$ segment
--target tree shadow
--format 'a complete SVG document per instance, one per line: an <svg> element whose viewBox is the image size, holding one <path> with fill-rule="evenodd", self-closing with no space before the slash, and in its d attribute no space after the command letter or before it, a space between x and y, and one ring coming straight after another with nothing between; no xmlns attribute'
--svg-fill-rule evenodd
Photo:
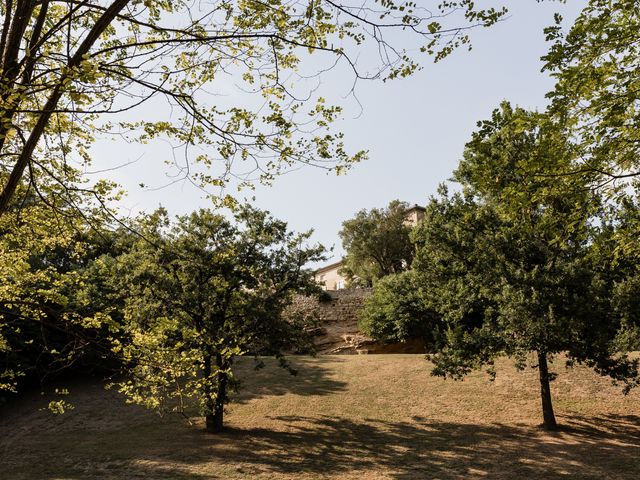
<svg viewBox="0 0 640 480"><path fill-rule="evenodd" d="M317 358L303 358L287 357L287 360L296 373L293 375L283 368L279 367L277 360L270 358L261 358L265 366L256 370L256 363L250 358L241 358L234 367L234 372L240 381L240 390L233 395L233 403L245 403L254 399L270 396L278 396L293 393L304 396L322 396L345 391L347 386L346 382L333 378L332 368L323 365L324 362L344 362L344 359L338 357L324 358L322 362Z"/></svg>
<svg viewBox="0 0 640 480"><path fill-rule="evenodd" d="M589 417L573 414L569 415L564 415L560 417L562 423L561 430L584 437L616 439L616 438L634 441L640 446L640 416L636 415L609 414Z"/></svg>
<svg viewBox="0 0 640 480"><path fill-rule="evenodd" d="M235 448L226 452L224 460L244 464L252 473L311 474L367 473L382 472L391 478L400 479L424 478L459 479L487 477L492 478L566 478L573 475L582 478L637 478L640 471L640 416L590 418L570 416L570 428L552 434L527 426L514 426L498 424L474 425L431 421L414 417L414 423L388 422L370 419L359 422L326 416L317 418L277 417L288 426L286 431L254 429L232 431L227 434Z"/></svg>
<svg viewBox="0 0 640 480"><path fill-rule="evenodd" d="M284 416L271 418L278 429L257 428L229 429L220 435L212 436L192 428L177 428L156 423L138 428L124 440L109 433L101 435L72 433L64 438L64 455L56 457L58 462L42 459L47 465L36 478L52 480L56 478L82 479L87 478L213 479L220 478L311 478L350 475L366 478L376 475L399 480L434 478L445 480L483 478L514 479L525 478L636 479L640 473L640 417L633 415L622 416L582 417L573 415L559 418L568 426L561 431L550 433L525 425L484 424L476 425L434 421L418 417L406 422L391 422L373 419L357 421L326 416L314 417ZM11 479L35 478L16 474Z"/></svg>

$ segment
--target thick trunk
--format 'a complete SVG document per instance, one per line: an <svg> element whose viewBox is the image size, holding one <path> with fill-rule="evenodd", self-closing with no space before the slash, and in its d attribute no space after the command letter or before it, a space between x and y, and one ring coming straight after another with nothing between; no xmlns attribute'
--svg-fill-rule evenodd
<svg viewBox="0 0 640 480"><path fill-rule="evenodd" d="M543 428L550 430L554 430L558 428L553 409L550 387L549 375L546 352L538 351L538 364L541 394L541 399L543 415Z"/></svg>
<svg viewBox="0 0 640 480"><path fill-rule="evenodd" d="M216 393L214 396L211 386L208 387L207 396L207 415L205 416L206 430L209 433L220 433L223 429L224 403L226 398L227 378L226 373L220 373L221 370L226 370L226 366L220 354L216 354L215 359L218 372L216 378ZM211 372L211 367L212 355L205 358L205 367L204 371L205 375L210 376Z"/></svg>

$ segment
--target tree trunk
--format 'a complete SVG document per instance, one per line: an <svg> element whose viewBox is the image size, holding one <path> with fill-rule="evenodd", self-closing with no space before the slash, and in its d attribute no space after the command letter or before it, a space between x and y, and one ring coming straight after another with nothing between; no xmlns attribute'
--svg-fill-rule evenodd
<svg viewBox="0 0 640 480"><path fill-rule="evenodd" d="M212 394L211 387L208 387L207 398L207 408L208 412L205 417L206 429L207 433L220 433L223 429L224 404L226 399L227 377L226 373L220 373L220 371L227 368L223 361L221 354L216 354L216 366L218 367L217 380L217 391L214 399ZM212 356L208 356L205 360L205 375L208 368L209 376L211 373L211 364Z"/></svg>
<svg viewBox="0 0 640 480"><path fill-rule="evenodd" d="M214 434L220 433L223 429L223 411L221 408L220 410L216 409L213 413L208 414L205 418L206 420L206 432Z"/></svg>
<svg viewBox="0 0 640 480"><path fill-rule="evenodd" d="M538 351L538 364L541 394L541 399L543 415L543 428L547 430L557 430L557 424L554 413L551 396L547 358L546 352Z"/></svg>

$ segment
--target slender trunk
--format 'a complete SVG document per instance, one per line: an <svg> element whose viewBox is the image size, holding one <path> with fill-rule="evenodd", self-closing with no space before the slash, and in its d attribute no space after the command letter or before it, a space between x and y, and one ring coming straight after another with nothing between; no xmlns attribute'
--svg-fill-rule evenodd
<svg viewBox="0 0 640 480"><path fill-rule="evenodd" d="M41 4L39 13L34 26L24 60L25 64L22 80L22 84L26 85L30 84L34 67L37 59L37 50L36 46L39 42L47 15L49 4L49 0L45 0Z"/></svg>
<svg viewBox="0 0 640 480"><path fill-rule="evenodd" d="M36 2L29 0L19 0L16 5L15 11L6 13L10 18L10 24L8 34L3 33L3 40L6 42L2 54L2 74L3 80L7 83L6 87L11 88L13 85L13 81L17 78L19 67L19 59L20 47L23 40L24 34L29 24Z"/></svg>
<svg viewBox="0 0 640 480"><path fill-rule="evenodd" d="M43 134L51 116L57 107L58 103L64 92L63 86L66 76L62 75L58 84L54 87L37 120L22 150L19 155L13 168L0 194L0 216L8 210L9 203L30 161L33 153ZM85 55L108 27L121 10L128 4L131 0L114 0L92 27L68 63L68 67L72 68L80 65ZM7 60L5 59L5 70L7 67ZM7 45L8 50L11 45Z"/></svg>
<svg viewBox="0 0 640 480"><path fill-rule="evenodd" d="M538 351L538 364L541 394L541 399L543 415L543 428L547 430L557 430L557 424L554 413L551 396L547 358L546 352Z"/></svg>
<svg viewBox="0 0 640 480"><path fill-rule="evenodd" d="M226 399L227 379L226 373L221 373L222 370L226 370L227 366L223 361L221 354L217 353L215 358L218 371L216 378L216 395L214 396L210 385L207 395L207 413L205 418L206 426L207 433L220 433L223 429L224 404ZM207 363L209 367L209 375L211 371L212 354L205 361L205 375L207 368Z"/></svg>
<svg viewBox="0 0 640 480"><path fill-rule="evenodd" d="M0 95L0 127L0 152L3 149L7 133L12 126L12 121L17 107L20 102L20 92L15 89L15 83L20 70L20 64L19 57L24 35L31 18L36 3L30 0L18 0L15 11L11 10L13 2L6 2L6 11L4 27L1 40L0 77L1 90Z"/></svg>
<svg viewBox="0 0 640 480"><path fill-rule="evenodd" d="M5 15L2 30L0 37L0 69L4 70L4 55L8 33L10 27L13 11L13 0L5 0Z"/></svg>

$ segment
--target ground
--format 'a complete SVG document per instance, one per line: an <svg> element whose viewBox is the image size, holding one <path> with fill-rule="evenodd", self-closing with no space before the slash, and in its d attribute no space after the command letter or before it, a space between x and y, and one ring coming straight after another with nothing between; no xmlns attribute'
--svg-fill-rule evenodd
<svg viewBox="0 0 640 480"><path fill-rule="evenodd" d="M535 369L517 372L506 359L499 363L495 383L480 371L461 383L429 376L430 364L420 355L347 356L294 357L299 374L294 378L271 363L254 377L248 361L238 371L245 387L228 408L226 433L216 436L203 433L201 422L191 426L178 417L161 418L138 407L124 404L117 394L105 391L96 383L79 383L71 388L76 410L58 417L37 409L47 401L37 394L5 409L0 418L0 478L13 480L94 479L108 480L149 479L443 479L640 479L640 391L623 396L619 387L583 368L568 370L558 364L553 367L560 375L553 385L556 414L564 429L554 434L539 430L540 411Z"/></svg>

